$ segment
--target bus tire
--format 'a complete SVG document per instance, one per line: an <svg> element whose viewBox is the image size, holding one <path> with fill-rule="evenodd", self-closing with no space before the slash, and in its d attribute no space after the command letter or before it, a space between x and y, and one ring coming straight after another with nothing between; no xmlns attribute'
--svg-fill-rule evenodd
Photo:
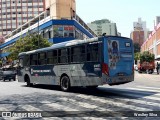
<svg viewBox="0 0 160 120"><path fill-rule="evenodd" d="M69 80L68 76L62 76L60 85L62 90L65 91L65 92L70 90L70 78Z"/></svg>
<svg viewBox="0 0 160 120"><path fill-rule="evenodd" d="M30 78L28 76L24 79L26 79L27 87L30 87L34 85L31 83L30 82Z"/></svg>

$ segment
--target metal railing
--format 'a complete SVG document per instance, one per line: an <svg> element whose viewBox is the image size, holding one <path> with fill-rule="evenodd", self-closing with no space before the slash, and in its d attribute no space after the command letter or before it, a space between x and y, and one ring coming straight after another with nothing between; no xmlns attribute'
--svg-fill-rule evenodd
<svg viewBox="0 0 160 120"><path fill-rule="evenodd" d="M50 19L54 19L58 16L53 16L51 17L49 13L49 10L47 10L43 12L37 16L26 23L24 24L20 27L13 31L9 34L5 36L4 37L5 40L12 37L13 36L28 28L33 25L49 16L52 18ZM87 30L95 37L97 37L97 36L88 26L77 14L73 17L64 18L60 18L62 19L75 20Z"/></svg>

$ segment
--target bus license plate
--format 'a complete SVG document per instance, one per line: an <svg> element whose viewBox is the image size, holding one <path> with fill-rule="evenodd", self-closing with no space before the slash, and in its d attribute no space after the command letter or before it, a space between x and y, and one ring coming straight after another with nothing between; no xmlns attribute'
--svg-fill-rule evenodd
<svg viewBox="0 0 160 120"><path fill-rule="evenodd" d="M122 73L118 73L118 76L124 76L124 74Z"/></svg>

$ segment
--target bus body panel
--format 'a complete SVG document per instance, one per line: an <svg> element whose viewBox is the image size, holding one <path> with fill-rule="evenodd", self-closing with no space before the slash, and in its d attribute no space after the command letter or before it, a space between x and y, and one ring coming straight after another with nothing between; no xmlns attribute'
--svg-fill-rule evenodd
<svg viewBox="0 0 160 120"><path fill-rule="evenodd" d="M132 40L124 38L118 37L107 37L104 42L104 63L108 65L109 73L108 73L109 75L102 78L106 78L108 84L112 85L117 84L125 83L133 81L134 77L133 69L134 58L133 53L133 45Z"/></svg>
<svg viewBox="0 0 160 120"><path fill-rule="evenodd" d="M101 82L101 75L100 62L99 65L96 61L96 63L89 63L79 64L63 65L59 65L57 69L58 73L57 75L60 77L61 77L61 75L65 74L69 77L71 86L90 86L103 84ZM99 67L99 68L97 67L98 65Z"/></svg>
<svg viewBox="0 0 160 120"><path fill-rule="evenodd" d="M101 78L101 71L100 62L93 62L87 63L87 62L83 64L78 64L70 65L70 67L71 77L73 82L70 84L73 86L87 86L102 85Z"/></svg>
<svg viewBox="0 0 160 120"><path fill-rule="evenodd" d="M25 70L23 69L19 69L17 73L18 77L18 82L25 82L24 79Z"/></svg>
<svg viewBox="0 0 160 120"><path fill-rule="evenodd" d="M23 73L21 76L19 73L18 80L20 82L25 82L23 77L22 76L28 75L31 83L40 84L61 85L60 84L60 77L64 74L65 74L69 77L71 86L87 86L102 85L101 77L101 73L100 62L99 64L95 63L90 63L90 65L80 64L68 65L50 66L45 67L39 66L31 66L29 70L27 70L23 69L21 73ZM55 72L58 71L57 73Z"/></svg>
<svg viewBox="0 0 160 120"><path fill-rule="evenodd" d="M29 70L30 74L30 79L31 83L44 84L48 84L57 85L56 78L55 80L56 72L55 70L54 70L56 66L52 65L44 65L40 66L31 66L30 68L30 72Z"/></svg>

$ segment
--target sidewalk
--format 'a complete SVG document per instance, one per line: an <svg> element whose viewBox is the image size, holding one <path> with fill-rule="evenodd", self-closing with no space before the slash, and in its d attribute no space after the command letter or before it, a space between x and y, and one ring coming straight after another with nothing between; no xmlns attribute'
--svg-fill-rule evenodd
<svg viewBox="0 0 160 120"><path fill-rule="evenodd" d="M154 68L154 73L152 74L157 74L158 76L157 72L156 68L155 70ZM159 76L160 74L160 69L159 71Z"/></svg>

